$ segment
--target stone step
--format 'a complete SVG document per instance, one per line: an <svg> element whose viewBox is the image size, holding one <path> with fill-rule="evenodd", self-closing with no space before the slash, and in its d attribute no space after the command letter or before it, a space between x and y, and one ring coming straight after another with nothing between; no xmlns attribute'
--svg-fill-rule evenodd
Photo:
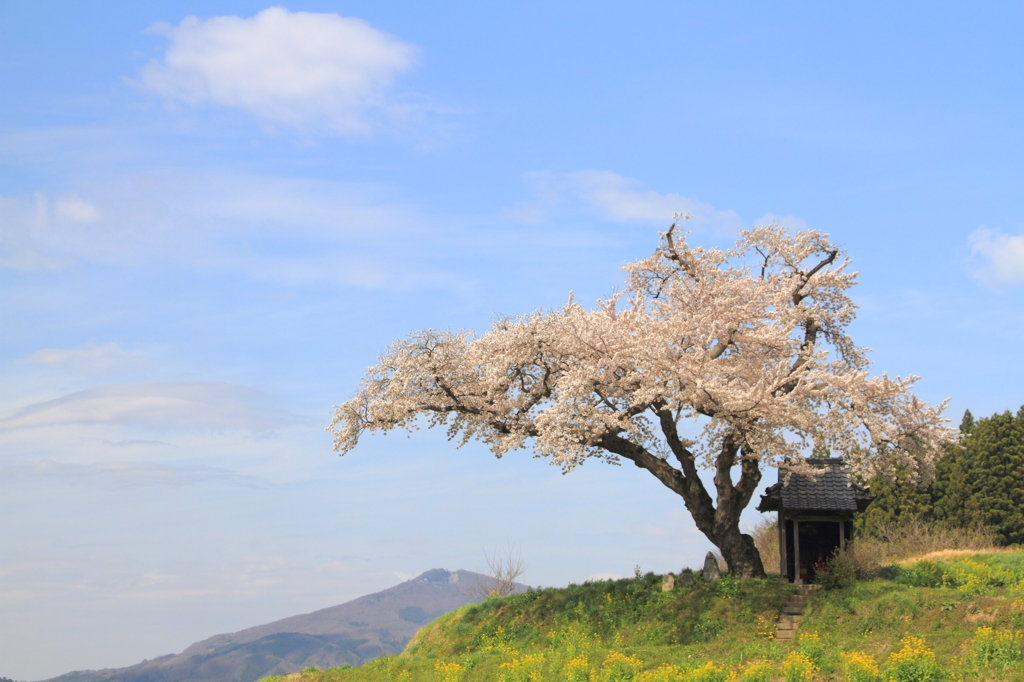
<svg viewBox="0 0 1024 682"><path fill-rule="evenodd" d="M811 596L820 587L816 585L800 585L796 594L792 595L783 607L782 612L779 617L775 637L777 641L790 641L794 639L800 621Z"/></svg>

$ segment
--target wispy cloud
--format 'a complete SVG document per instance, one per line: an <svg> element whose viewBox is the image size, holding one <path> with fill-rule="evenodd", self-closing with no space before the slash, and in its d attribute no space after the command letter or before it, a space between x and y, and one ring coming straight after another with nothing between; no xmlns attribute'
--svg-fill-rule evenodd
<svg viewBox="0 0 1024 682"><path fill-rule="evenodd" d="M98 216L96 223L69 219L70 210L55 211L67 197L52 199L44 193L0 200L0 267L27 269L55 268L82 261L129 268L179 266L214 272L227 272L289 284L325 282L370 289L407 289L413 287L459 288L464 286L461 274L432 268L422 255L433 247L446 254L445 245L431 247L453 229L451 225L396 197L388 188L377 185L229 173L168 170L90 183L90 193L100 198L67 205L78 206L77 218ZM103 207L88 215L80 204Z"/></svg>
<svg viewBox="0 0 1024 682"><path fill-rule="evenodd" d="M974 275L983 282L991 286L1009 285L1024 282L1024 235L1005 235L999 232L980 227L969 236L972 256L978 264L974 269Z"/></svg>
<svg viewBox="0 0 1024 682"><path fill-rule="evenodd" d="M83 223L94 223L102 220L102 214L96 206L88 201L76 195L68 195L58 199L54 208L57 216L64 219L74 222Z"/></svg>
<svg viewBox="0 0 1024 682"><path fill-rule="evenodd" d="M147 462L127 461L111 461L86 464L56 461L48 459L38 462L16 462L0 466L0 475L7 479L22 477L88 480L129 486L152 485L187 485L208 482L216 482L245 487L264 487L270 483L265 479L257 476L243 474L223 468L203 465L179 464L173 465Z"/></svg>
<svg viewBox="0 0 1024 682"><path fill-rule="evenodd" d="M142 83L167 98L196 106L211 104L240 108L271 124L280 124L304 130L326 130L349 135L367 135L374 129L374 112L386 112L392 105L387 94L397 75L415 65L417 48L375 28L363 20L324 13L291 12L281 7L271 7L250 18L219 16L204 20L191 16L175 26L160 22L149 30L167 37L171 41L162 61L152 60L141 72Z"/></svg>
<svg viewBox="0 0 1024 682"><path fill-rule="evenodd" d="M262 432L300 422L301 418L267 405L267 397L252 389L224 383L208 382L169 383L117 384L74 393L57 399L35 404L0 415L0 431L47 427L70 424L110 424L135 427L186 430L206 429Z"/></svg>
<svg viewBox="0 0 1024 682"><path fill-rule="evenodd" d="M508 213L509 217L523 219L527 222L538 222L541 218L540 210L563 202L568 198L597 210L607 218L621 222L637 221L667 224L676 213L687 213L691 215L687 228L726 231L735 231L744 227L743 222L735 211L718 209L694 198L674 193L667 194L641 188L641 181L609 171L585 170L568 173L534 172L526 176L536 193L539 205L534 204L522 206Z"/></svg>
<svg viewBox="0 0 1024 682"><path fill-rule="evenodd" d="M40 247L41 229L45 226L47 215L47 205L44 197L38 195L34 197L8 197L0 196L0 269L9 269L25 271L46 270L56 270L66 265L62 260L43 253Z"/></svg>
<svg viewBox="0 0 1024 682"><path fill-rule="evenodd" d="M781 225L792 230L799 231L807 230L809 226L805 220L799 217L791 215L779 215L768 212L755 221L755 225L763 226L775 224Z"/></svg>
<svg viewBox="0 0 1024 682"><path fill-rule="evenodd" d="M51 348L38 350L26 358L27 362L84 375L104 375L131 371L147 366L147 360L141 354L124 350L117 343L109 342L104 344L83 346L74 348Z"/></svg>

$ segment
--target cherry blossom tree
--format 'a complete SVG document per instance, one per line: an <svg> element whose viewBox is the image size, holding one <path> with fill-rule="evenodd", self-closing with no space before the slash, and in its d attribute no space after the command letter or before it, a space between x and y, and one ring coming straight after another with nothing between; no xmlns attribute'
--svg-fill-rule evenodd
<svg viewBox="0 0 1024 682"><path fill-rule="evenodd" d="M790 234L776 224L744 231L731 250L688 246L678 215L653 255L623 268L629 274L626 288L588 310L570 297L566 307L497 320L486 333L426 330L393 344L368 371L355 398L337 407L331 427L340 454L353 450L363 432L441 426L460 444L479 439L497 456L526 447L568 472L590 457L616 464L628 459L681 497L700 531L720 550L732 575L764 576L764 568L752 538L739 530L740 516L762 479L762 470L785 463L793 472L815 473L807 458L818 447L840 455L864 480L895 468L929 480L943 445L956 437L941 415L946 402L930 407L909 391L917 378L869 377L867 356L846 333L856 309L847 293L857 280L847 257L817 230ZM713 471L713 491L697 473L702 467Z"/></svg>

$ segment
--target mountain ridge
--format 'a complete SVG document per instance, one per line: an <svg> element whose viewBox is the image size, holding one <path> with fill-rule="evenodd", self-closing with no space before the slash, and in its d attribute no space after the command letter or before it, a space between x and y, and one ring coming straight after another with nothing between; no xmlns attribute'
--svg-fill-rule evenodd
<svg viewBox="0 0 1024 682"><path fill-rule="evenodd" d="M127 667L69 672L43 682L252 682L269 675L297 672L308 666L325 668L343 665L359 665L380 656L400 653L422 625L439 616L476 600L469 593L488 577L464 570L431 569L414 578L382 591L369 594L341 604L224 634L219 634L194 643L178 654L168 654Z"/></svg>

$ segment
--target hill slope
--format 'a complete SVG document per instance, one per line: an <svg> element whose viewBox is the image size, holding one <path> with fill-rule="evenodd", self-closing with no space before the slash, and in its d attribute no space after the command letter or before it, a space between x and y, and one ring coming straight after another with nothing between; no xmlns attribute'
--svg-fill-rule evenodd
<svg viewBox="0 0 1024 682"><path fill-rule="evenodd" d="M466 592L485 576L468 571L435 569L394 587L340 605L227 634L218 635L194 644L178 655L171 654L126 668L73 672L54 678L50 682L251 682L267 675L295 672L309 666L324 667L361 664L383 654L393 654L403 650L417 630L425 623L472 601Z"/></svg>
<svg viewBox="0 0 1024 682"><path fill-rule="evenodd" d="M817 593L811 600L794 642L773 641L774 619L795 587L777 580L738 580L727 577L712 583L694 580L662 593L660 577L651 574L634 579L534 591L464 607L424 627L403 654L381 659L358 668L302 673L275 682L533 682L538 681L581 682L770 682L782 679L951 682L961 680L1024 682L1024 551L949 557L889 570L889 579L858 581Z"/></svg>

